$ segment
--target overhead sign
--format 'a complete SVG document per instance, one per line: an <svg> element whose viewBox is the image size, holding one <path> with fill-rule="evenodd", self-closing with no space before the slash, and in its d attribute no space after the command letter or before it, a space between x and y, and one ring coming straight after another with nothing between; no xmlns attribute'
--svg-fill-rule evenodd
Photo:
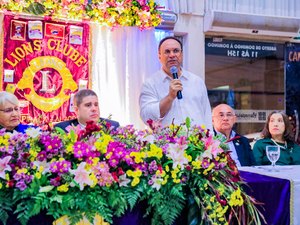
<svg viewBox="0 0 300 225"><path fill-rule="evenodd" d="M261 42L240 41L230 40L225 40L221 38L205 38L205 53L213 55L221 55L230 57L249 58L258 58L270 56L275 56L278 58L282 58L283 52L283 45L281 44Z"/></svg>

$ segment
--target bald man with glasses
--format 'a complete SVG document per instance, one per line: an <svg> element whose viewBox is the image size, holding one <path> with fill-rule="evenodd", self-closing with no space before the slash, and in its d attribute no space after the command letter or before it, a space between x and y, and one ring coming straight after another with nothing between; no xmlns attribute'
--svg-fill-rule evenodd
<svg viewBox="0 0 300 225"><path fill-rule="evenodd" d="M244 136L240 135L233 130L233 127L236 122L236 116L233 108L226 104L220 104L213 108L212 113L212 121L215 135L220 135L225 138L229 148L231 157L235 162L237 166L251 166L256 164L252 150L248 139Z"/></svg>

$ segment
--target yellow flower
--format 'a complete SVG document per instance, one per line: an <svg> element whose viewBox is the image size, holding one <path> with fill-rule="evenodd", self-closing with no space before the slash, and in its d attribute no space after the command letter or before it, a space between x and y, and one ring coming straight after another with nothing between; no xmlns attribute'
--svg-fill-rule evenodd
<svg viewBox="0 0 300 225"><path fill-rule="evenodd" d="M4 146L8 146L8 142L9 143L7 138L5 136L6 136L8 135L4 135L4 136L0 136L0 145L3 144ZM8 137L8 138L9 138L10 137Z"/></svg>
<svg viewBox="0 0 300 225"><path fill-rule="evenodd" d="M35 160L36 156L37 158L38 153L39 152L35 151L35 149L30 149L29 152L30 156L31 154L32 160L30 161Z"/></svg>
<svg viewBox="0 0 300 225"><path fill-rule="evenodd" d="M173 172L171 172L171 176L174 180L175 179L177 178L177 174Z"/></svg>
<svg viewBox="0 0 300 225"><path fill-rule="evenodd" d="M125 173L129 176L133 176L133 171L131 170L129 170Z"/></svg>
<svg viewBox="0 0 300 225"><path fill-rule="evenodd" d="M132 187L136 186L140 181L141 180L137 177L134 177L131 184Z"/></svg>
<svg viewBox="0 0 300 225"><path fill-rule="evenodd" d="M168 172L170 171L168 164L165 168L165 171Z"/></svg>
<svg viewBox="0 0 300 225"><path fill-rule="evenodd" d="M238 189L232 193L230 197L229 204L231 206L242 206L244 202L244 201L241 195L241 191L242 190Z"/></svg>
<svg viewBox="0 0 300 225"><path fill-rule="evenodd" d="M90 187L92 188L96 186L98 181L96 175L93 173L92 172L89 176L90 178L93 182L93 183Z"/></svg>
<svg viewBox="0 0 300 225"><path fill-rule="evenodd" d="M67 192L69 189L69 185L68 184L65 184L58 186L57 189L59 192Z"/></svg>
<svg viewBox="0 0 300 225"><path fill-rule="evenodd" d="M192 165L194 168L195 169L200 169L201 167L201 161L194 161L193 160Z"/></svg>
<svg viewBox="0 0 300 225"><path fill-rule="evenodd" d="M66 153L70 153L69 154L73 153L73 144L71 143L67 145L66 148Z"/></svg>
<svg viewBox="0 0 300 225"><path fill-rule="evenodd" d="M165 176L161 184L163 185L167 184L167 183L169 176L167 176L169 175Z"/></svg>
<svg viewBox="0 0 300 225"><path fill-rule="evenodd" d="M18 169L17 172L19 174L23 174L21 173L26 174L28 172L27 168L21 168L23 169Z"/></svg>
<svg viewBox="0 0 300 225"><path fill-rule="evenodd" d="M96 157L92 159L92 164L93 166L97 165L97 164L100 160L100 158Z"/></svg>
<svg viewBox="0 0 300 225"><path fill-rule="evenodd" d="M101 137L97 139L97 140L94 144L94 145L98 151L99 151L103 154L105 154L107 151L107 147L109 143L109 142L113 141L113 138L109 135L102 133L101 132Z"/></svg>
<svg viewBox="0 0 300 225"><path fill-rule="evenodd" d="M192 160L192 156L188 155L185 153L184 152L185 159L186 157L188 161L191 162Z"/></svg>
<svg viewBox="0 0 300 225"><path fill-rule="evenodd" d="M154 144L151 144L150 147L150 152L148 152L152 154L148 156L151 157L158 157L156 158L161 159L163 155L163 153L162 148L159 147Z"/></svg>
<svg viewBox="0 0 300 225"><path fill-rule="evenodd" d="M36 178L39 179L40 179L42 174L39 172L38 171L35 175Z"/></svg>
<svg viewBox="0 0 300 225"><path fill-rule="evenodd" d="M140 177L142 175L142 171L138 169L136 169L133 173L133 177Z"/></svg>
<svg viewBox="0 0 300 225"><path fill-rule="evenodd" d="M180 179L173 179L173 182L176 183L180 183Z"/></svg>
<svg viewBox="0 0 300 225"><path fill-rule="evenodd" d="M208 210L211 210L212 209L211 205L209 205L205 208Z"/></svg>
<svg viewBox="0 0 300 225"><path fill-rule="evenodd" d="M131 157L135 157L134 158L135 163L139 164L139 163L143 162L143 155L146 153L136 152L131 152L130 155Z"/></svg>

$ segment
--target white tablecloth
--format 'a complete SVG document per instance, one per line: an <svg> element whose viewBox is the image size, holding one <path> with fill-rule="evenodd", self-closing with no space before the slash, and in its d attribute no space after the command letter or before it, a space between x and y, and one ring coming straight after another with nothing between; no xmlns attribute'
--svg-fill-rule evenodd
<svg viewBox="0 0 300 225"><path fill-rule="evenodd" d="M278 171L274 172L269 170L270 166L265 166L243 167L239 167L239 170L270 176L279 178L288 179L290 180L291 184L291 225L300 225L300 165L296 165L298 166L277 166Z"/></svg>

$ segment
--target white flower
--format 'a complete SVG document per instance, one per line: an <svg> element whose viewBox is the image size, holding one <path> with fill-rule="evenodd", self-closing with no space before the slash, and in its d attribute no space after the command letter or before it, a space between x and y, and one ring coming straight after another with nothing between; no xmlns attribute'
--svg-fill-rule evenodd
<svg viewBox="0 0 300 225"><path fill-rule="evenodd" d="M180 145L176 143L177 144L169 144L167 151L169 151L168 152L166 156L172 159L173 163L173 169L178 167L177 166L179 165L182 171L184 169L184 165L188 164L188 160L185 156L185 151L184 151L187 147L187 145Z"/></svg>
<svg viewBox="0 0 300 225"><path fill-rule="evenodd" d="M119 176L119 184L120 188L122 186L128 186L128 185L131 181L131 180L127 178L126 174L122 174L124 175Z"/></svg>
<svg viewBox="0 0 300 225"><path fill-rule="evenodd" d="M39 171L41 167L42 170L42 174L45 174L49 172L50 170L50 163L46 163L48 162L45 160L44 161L40 162L42 161L34 161L33 164L38 167Z"/></svg>
<svg viewBox="0 0 300 225"><path fill-rule="evenodd" d="M39 136L41 131L42 130L38 127L39 128L30 127L32 128L28 128L26 131L26 134L30 137L35 138Z"/></svg>
<svg viewBox="0 0 300 225"><path fill-rule="evenodd" d="M142 137L138 136L138 140L143 141L145 141L149 143L153 144L155 139L154 135L147 135L146 137Z"/></svg>
<svg viewBox="0 0 300 225"><path fill-rule="evenodd" d="M153 183L152 188L156 189L158 192L161 187L161 185L163 181L163 180L160 176L156 176L156 175L151 178L151 179Z"/></svg>

